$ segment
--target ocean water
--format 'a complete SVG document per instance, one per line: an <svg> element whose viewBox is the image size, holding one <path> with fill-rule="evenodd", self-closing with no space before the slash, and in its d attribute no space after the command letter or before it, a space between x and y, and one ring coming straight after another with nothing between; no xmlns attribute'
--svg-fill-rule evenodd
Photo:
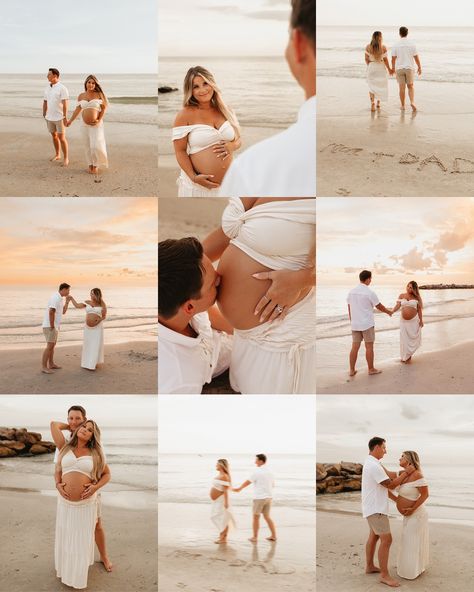
<svg viewBox="0 0 474 592"><path fill-rule="evenodd" d="M215 454L159 454L159 502L167 503L209 504L209 492L212 480L216 474L215 465L219 456ZM314 511L315 481L315 458L310 455L275 455L268 459L267 463L275 478L273 506L289 506L296 509ZM248 479L255 467L253 455L230 454L226 456L229 461L233 485L238 486ZM232 494L232 505L237 506L248 506L248 499L253 487L250 486L238 494Z"/></svg>
<svg viewBox="0 0 474 592"><path fill-rule="evenodd" d="M474 83L474 27L410 27L409 37L416 42L423 70L422 80L428 82L447 82L463 84ZM369 43L374 29L369 27L326 27L320 26L317 31L318 77L366 78L366 67L364 57L365 46ZM377 27L384 34L384 42L388 49L390 62L390 48L399 40L398 27L385 27L381 25Z"/></svg>
<svg viewBox="0 0 474 592"><path fill-rule="evenodd" d="M473 339L472 328L474 324L474 290L422 290L422 297L424 302L422 344L418 352L436 351L447 348ZM356 284L347 287L335 286L317 286L317 365L320 373L346 372L348 363L347 359L351 343L351 330L347 310L346 298L348 293ZM376 339L376 361L399 360L399 311L392 317L377 311L375 315ZM399 294L404 291L404 283L391 286L372 286L380 300L388 309L395 305Z"/></svg>
<svg viewBox="0 0 474 592"><path fill-rule="evenodd" d="M157 120L157 76L152 74L99 74L97 76L110 102L106 116L106 121L141 124L155 124ZM42 113L43 92L47 84L46 74L0 74L0 116L25 117L31 117L42 118ZM67 87L70 95L69 110L70 116L76 104L77 95L84 90L83 83L88 74L74 74L62 73L61 80Z"/></svg>
<svg viewBox="0 0 474 592"><path fill-rule="evenodd" d="M107 305L107 316L104 326L106 344L117 343L140 340L149 341L156 341L157 333L157 291L156 287L132 288L102 288L104 300ZM50 295L54 292L54 288L48 288L2 287L0 294L0 349L27 348L45 345L42 328L43 317ZM84 309L76 309L71 305L61 321L60 342L69 345L81 343L85 314ZM78 302L89 298L90 287L74 287L71 292Z"/></svg>

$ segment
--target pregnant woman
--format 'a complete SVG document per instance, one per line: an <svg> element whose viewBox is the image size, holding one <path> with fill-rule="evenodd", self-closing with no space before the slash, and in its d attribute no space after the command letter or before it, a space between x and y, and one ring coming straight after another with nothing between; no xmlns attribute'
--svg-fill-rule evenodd
<svg viewBox="0 0 474 592"><path fill-rule="evenodd" d="M406 293L400 294L396 306L392 309L393 314L401 308L400 327L400 349L401 361L404 363L409 363L413 355L421 344L421 330L423 326L423 304L418 285L416 281L410 281L406 287Z"/></svg>
<svg viewBox="0 0 474 592"><path fill-rule="evenodd" d="M69 442L61 449L55 469L55 479L58 492L55 545L55 566L57 575L63 583L74 588L82 589L87 587L88 569L94 562L94 534L97 521L100 516L97 491L110 481L110 471L104 457L100 441L100 430L94 421L88 420L77 429Z"/></svg>
<svg viewBox="0 0 474 592"><path fill-rule="evenodd" d="M96 77L90 74L86 79L84 84L85 92L78 95L76 108L67 124L68 128L82 111L82 128L85 145L89 173L97 175L100 167L108 168L108 163L103 121L108 103L105 95Z"/></svg>
<svg viewBox="0 0 474 592"><path fill-rule="evenodd" d="M387 70L390 75L394 73L390 68L387 56L387 48L383 44L382 33L379 31L375 31L372 36L371 42L365 47L365 61L367 65L367 81L369 88L369 95L371 103L371 111L375 112L376 108L380 110L380 101L388 101L388 85ZM377 103L374 102L377 98Z"/></svg>
<svg viewBox="0 0 474 592"><path fill-rule="evenodd" d="M216 464L216 468L218 472L217 476L213 479L210 493L210 497L212 501L211 512L211 519L218 530L219 534L219 538L214 543L219 544L226 543L229 526L235 524L233 516L229 509L229 490L231 483L229 464L226 459L219 459Z"/></svg>
<svg viewBox="0 0 474 592"><path fill-rule="evenodd" d="M233 111L226 106L212 74L203 67L197 66L189 69L184 80L184 92L183 109L177 114L172 133L173 143L177 160L181 170L178 180L178 197L204 197L218 195L218 190L223 178L233 159L232 153L241 146L239 124Z"/></svg>
<svg viewBox="0 0 474 592"><path fill-rule="evenodd" d="M428 516L424 504L429 496L428 485L420 469L420 462L418 454L413 451L404 451L400 459L400 466L405 469L409 466L413 466L415 470L399 488L397 497L389 491L389 496L396 502L398 511L404 516L401 542L398 557L397 572L400 577L411 580L416 578L427 569L429 558L429 543Z"/></svg>
<svg viewBox="0 0 474 592"><path fill-rule="evenodd" d="M203 242L205 253L213 261L219 260L217 271L221 277L217 302L222 313L234 328L234 337L230 369L230 381L233 389L244 394L284 394L289 393L314 394L316 380L315 347L316 320L315 313L314 267L316 214L314 198L231 198L222 218L222 227L210 234ZM265 315L255 315L255 309L262 300L267 303ZM264 280L253 277L258 273Z"/></svg>
<svg viewBox="0 0 474 592"><path fill-rule="evenodd" d="M103 323L107 314L107 308L105 303L102 298L102 291L98 288L93 288L90 293L90 300L86 300L82 303L78 303L72 296L67 297L66 308L70 300L77 309L85 309L86 315L83 337L83 344L81 362L81 367L90 370L95 370L98 364L104 363L104 330Z"/></svg>

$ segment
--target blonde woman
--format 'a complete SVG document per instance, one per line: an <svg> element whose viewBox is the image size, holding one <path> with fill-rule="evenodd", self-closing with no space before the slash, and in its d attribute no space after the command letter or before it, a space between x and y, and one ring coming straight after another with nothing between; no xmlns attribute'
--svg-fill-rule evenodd
<svg viewBox="0 0 474 592"><path fill-rule="evenodd" d="M367 80L369 88L369 95L371 103L371 110L373 113L376 109L380 109L380 101L388 101L388 84L387 71L391 76L393 73L388 62L387 49L383 42L382 33L379 31L375 31L372 36L371 42L365 47L365 61L367 65Z"/></svg>
<svg viewBox="0 0 474 592"><path fill-rule="evenodd" d="M400 354L402 363L410 363L412 357L415 352L421 345L423 321L423 304L418 285L416 281L411 281L407 284L405 293L400 294L396 305L392 310L392 314L401 309L400 324Z"/></svg>
<svg viewBox="0 0 474 592"><path fill-rule="evenodd" d="M97 78L91 74L86 79L84 83L85 92L80 93L77 99L77 104L70 120L65 124L68 128L82 111L82 129L84 140L89 173L97 175L100 167L108 168L108 162L104 130L103 120L108 104L107 99Z"/></svg>
<svg viewBox="0 0 474 592"><path fill-rule="evenodd" d="M184 92L183 109L177 114L172 132L173 143L176 157L181 170L178 180L178 197L202 197L218 195L218 189L233 158L233 152L241 146L239 125L235 114L225 103L213 76L208 70L200 66L189 68L184 81Z"/></svg>
<svg viewBox="0 0 474 592"><path fill-rule="evenodd" d="M82 589L87 587L88 569L94 562L94 535L97 522L100 517L100 509L97 491L110 481L110 471L105 459L100 440L100 430L94 421L88 420L74 432L70 441L64 445L60 452L56 465L55 474L56 487L59 493L57 506L55 548L55 567L57 575L63 583L74 588ZM111 565L106 555L101 558L107 571L111 571Z"/></svg>
<svg viewBox="0 0 474 592"><path fill-rule="evenodd" d="M231 525L235 525L234 519L230 510L229 491L232 485L229 464L226 459L219 459L216 464L217 476L213 479L210 493L210 497L212 501L211 512L211 519L218 530L219 534L219 538L214 542L218 544L226 543L229 527Z"/></svg>

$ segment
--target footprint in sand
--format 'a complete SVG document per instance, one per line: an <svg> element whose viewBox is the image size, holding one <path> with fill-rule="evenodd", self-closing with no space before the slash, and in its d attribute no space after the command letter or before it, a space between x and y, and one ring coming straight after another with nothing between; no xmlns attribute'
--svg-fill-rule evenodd
<svg viewBox="0 0 474 592"><path fill-rule="evenodd" d="M352 193L350 191L344 188L338 188L338 190L336 192L337 195L344 196L348 196Z"/></svg>

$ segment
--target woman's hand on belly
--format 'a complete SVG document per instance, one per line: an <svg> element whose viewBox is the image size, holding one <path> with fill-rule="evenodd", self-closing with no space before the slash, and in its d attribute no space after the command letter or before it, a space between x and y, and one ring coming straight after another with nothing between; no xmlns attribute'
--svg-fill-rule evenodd
<svg viewBox="0 0 474 592"><path fill-rule="evenodd" d="M86 315L86 324L87 326L92 328L98 325L103 320L99 316L93 313L90 313Z"/></svg>
<svg viewBox="0 0 474 592"><path fill-rule="evenodd" d="M100 122L98 117L99 113L97 110L93 109L86 109L86 110L82 112L82 117L83 121L86 125L90 125L92 126L96 125Z"/></svg>
<svg viewBox="0 0 474 592"><path fill-rule="evenodd" d="M401 496L398 496L397 501L397 509L399 513L405 516L407 511L412 509L415 503L416 502L412 500L408 500L408 499ZM410 510L410 514L412 513Z"/></svg>
<svg viewBox="0 0 474 592"><path fill-rule="evenodd" d="M60 482L56 484L56 488L60 494L63 498L68 500L70 498L69 494L65 490L65 483L61 482Z"/></svg>
<svg viewBox="0 0 474 592"><path fill-rule="evenodd" d="M203 174L208 176L212 175L212 181L220 185L228 168L230 167L232 160L232 154L225 161L214 152L216 145L211 146L194 154L188 155L195 171L199 174Z"/></svg>
<svg viewBox="0 0 474 592"><path fill-rule="evenodd" d="M75 472L71 472L64 475L62 480L64 484L64 489L67 494L70 501L80 501L84 492L85 487L91 483L90 478L86 475L82 473Z"/></svg>
<svg viewBox="0 0 474 592"><path fill-rule="evenodd" d="M92 483L88 483L83 486L84 487L84 491L81 495L81 500L86 499L92 496L98 489L97 485L96 485Z"/></svg>

